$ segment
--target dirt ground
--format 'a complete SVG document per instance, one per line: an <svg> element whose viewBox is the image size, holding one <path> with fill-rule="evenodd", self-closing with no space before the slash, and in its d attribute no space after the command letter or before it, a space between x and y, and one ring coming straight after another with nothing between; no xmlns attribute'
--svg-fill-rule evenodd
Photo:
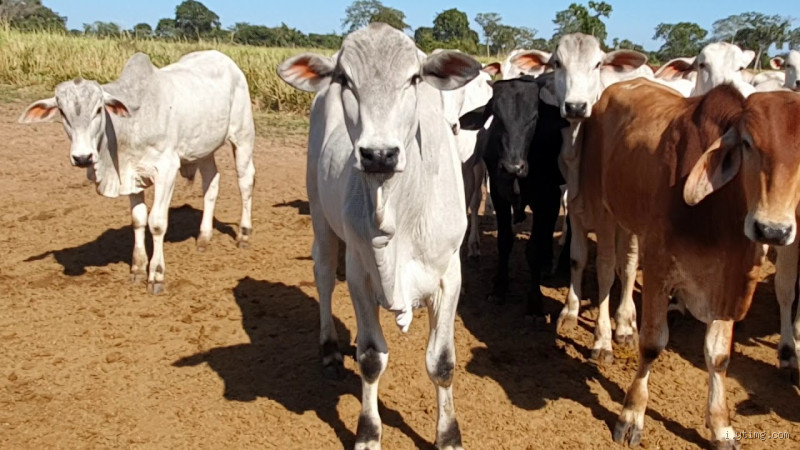
<svg viewBox="0 0 800 450"><path fill-rule="evenodd" d="M25 103L0 104L0 188L2 193L0 259L0 448L248 448L321 449L352 448L360 403L360 383L354 359L346 358L347 377L338 383L323 379L318 360L318 312L310 254L312 235L304 184L305 158L303 136L276 138L269 128L257 141L252 247L243 251L233 242L241 207L230 152L224 149L217 155L222 178L211 249L199 254L194 247L202 209L201 185L178 181L165 245L167 294L148 296L145 285L128 282L133 239L127 200L98 197L82 171L68 165L68 141L59 123L23 127L15 122ZM615 448L610 431L636 367L635 352L619 348L613 365L601 368L587 362L596 310L588 307L577 329L561 337L551 329L534 331L522 316L527 275L521 241L514 248L512 288L516 301L502 307L484 303L496 261L493 217L482 218L482 260L464 264L464 287L456 326L457 366L454 391L465 447L475 449L566 449ZM734 429L745 432L788 432L789 440L747 439L746 448L800 448L800 393L777 368L778 314L768 265L748 319L739 325L726 388ZM643 448L704 448L708 434L704 425L707 378L702 348L704 325L688 317L672 325L669 346L652 370ZM423 367L428 321L419 310L407 336L399 331L388 314L381 315L390 350L390 365L381 382L384 449L431 448L435 432L435 391ZM354 313L344 283L337 284L333 309L343 347L352 347L356 332ZM548 291L547 309L555 318L566 294L566 279L555 279ZM588 294L595 295L590 268Z"/></svg>

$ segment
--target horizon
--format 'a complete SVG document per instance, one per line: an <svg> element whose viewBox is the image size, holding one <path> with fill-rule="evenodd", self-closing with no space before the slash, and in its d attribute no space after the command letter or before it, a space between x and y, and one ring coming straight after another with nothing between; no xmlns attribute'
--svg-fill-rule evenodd
<svg viewBox="0 0 800 450"><path fill-rule="evenodd" d="M604 19L608 33L606 43L610 44L614 38L628 39L650 51L656 51L663 43L652 39L656 26L660 23L695 22L711 34L713 21L748 11L757 11L766 14L790 17L795 5L787 0L767 0L756 6L751 1L731 0L721 4L684 0L674 0L669 3L646 3L633 0L607 1L613 9L609 18ZM200 0L203 4L218 15L224 30L238 22L275 27L282 23L306 33L342 33L341 22L352 0L303 0L292 2L277 2L267 7L245 0ZM455 7L468 15L472 29L479 33L483 42L481 29L474 20L476 13L495 12L502 16L504 24L519 27L523 26L535 29L537 37L548 39L553 35L555 28L552 22L557 12L566 9L572 1L553 2L546 5L523 4L507 0L501 0L490 6L483 1L463 0L457 2L437 0L399 0L381 2L386 6L398 9L406 14L406 21L412 29L405 31L413 36L413 30L422 26L430 26L439 12ZM173 18L176 6L182 1L141 0L135 4L97 0L44 0L43 4L62 16L67 16L67 29L82 29L83 24L97 21L114 22L129 30L138 23L148 23L154 28L160 18ZM799 22L792 18L794 27ZM313 15L304 13L314 11Z"/></svg>

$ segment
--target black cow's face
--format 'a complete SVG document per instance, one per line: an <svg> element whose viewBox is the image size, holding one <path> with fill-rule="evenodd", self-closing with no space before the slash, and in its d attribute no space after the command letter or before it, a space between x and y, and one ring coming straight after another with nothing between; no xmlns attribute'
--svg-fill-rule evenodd
<svg viewBox="0 0 800 450"><path fill-rule="evenodd" d="M527 176L529 170L528 161L528 153L538 120L538 98L539 90L537 84L531 79L519 79L497 82L494 86L492 106L494 134L498 137L499 144L496 149L497 153L497 175L513 184L514 178L523 178Z"/></svg>

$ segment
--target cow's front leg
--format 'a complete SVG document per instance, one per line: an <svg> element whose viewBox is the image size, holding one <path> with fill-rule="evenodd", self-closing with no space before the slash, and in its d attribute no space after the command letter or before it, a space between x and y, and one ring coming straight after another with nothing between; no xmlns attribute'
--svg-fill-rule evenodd
<svg viewBox="0 0 800 450"><path fill-rule="evenodd" d="M795 296L795 286L798 270L798 251L797 242L787 246L777 248L776 273L774 277L776 296L780 309L780 342L778 348L779 365L781 369L789 371L792 384L800 384L800 368L798 364L798 350L795 333L793 329L791 311ZM797 313L800 314L800 307Z"/></svg>
<svg viewBox="0 0 800 450"><path fill-rule="evenodd" d="M379 450L381 446L382 424L378 409L378 395L379 379L386 369L388 362L388 349L380 324L377 297L372 291L369 285L369 280L360 264L355 264L355 257L348 247L346 269L348 276L347 281L356 313L357 327L357 344L356 355L362 381L362 408L357 427L355 450Z"/></svg>
<svg viewBox="0 0 800 450"><path fill-rule="evenodd" d="M144 192L129 195L132 220L132 226L134 233L134 244L131 267L131 281L135 283L140 283L147 279L147 274L148 260L145 245L145 228L147 224L147 207L144 200Z"/></svg>
<svg viewBox="0 0 800 450"><path fill-rule="evenodd" d="M615 225L612 219L606 213L599 217L596 231L597 241L596 269L598 281L598 298L599 302L598 315L595 327L594 343L590 357L595 361L608 364L613 362L612 336L609 306L611 288L613 284L616 264Z"/></svg>
<svg viewBox="0 0 800 450"><path fill-rule="evenodd" d="M704 350L709 378L709 385L706 424L712 433L711 446L714 450L737 449L741 446L730 424L729 414L725 398L724 380L730 358L733 332L733 320L713 320L707 327Z"/></svg>
<svg viewBox="0 0 800 450"><path fill-rule="evenodd" d="M148 222L153 240L153 255L150 263L148 279L148 291L153 294L158 294L164 291L165 263L163 252L164 237L167 231L169 207L174 189L175 180L180 166L177 156L174 160L163 161L156 166L157 174L154 181L154 200Z"/></svg>
<svg viewBox="0 0 800 450"><path fill-rule="evenodd" d="M498 259L497 271L493 283L493 289L488 299L491 303L501 304L505 302L509 287L509 261L511 252L515 238L512 225L511 205L508 201L498 194L499 189L493 189L491 194L494 198L495 211L497 224L497 231L498 235L497 239Z"/></svg>
<svg viewBox="0 0 800 450"><path fill-rule="evenodd" d="M570 237L570 284L566 303L559 316L557 323L557 328L558 332L562 332L577 325L577 321L582 293L582 275L588 259L588 243L587 232L580 217L573 213L568 216L572 233Z"/></svg>
<svg viewBox="0 0 800 450"><path fill-rule="evenodd" d="M667 311L669 300L669 291L666 282L661 275L663 268L654 268L648 271L646 266L643 275L642 327L640 333L639 358L639 367L634 379L625 396L623 410L619 416L613 432L613 438L615 442L622 444L626 443L632 446L638 445L641 441L644 425L644 419L649 394L647 385L651 366L666 346L668 341L669 329L667 325Z"/></svg>
<svg viewBox="0 0 800 450"><path fill-rule="evenodd" d="M455 367L454 324L461 283L461 268L458 254L455 254L443 279L439 290L436 296L428 302L428 308L430 329L426 355L426 369L437 391L437 403L438 409L436 443L437 448L447 450L461 449L462 445L460 429L456 416L453 398L452 385Z"/></svg>

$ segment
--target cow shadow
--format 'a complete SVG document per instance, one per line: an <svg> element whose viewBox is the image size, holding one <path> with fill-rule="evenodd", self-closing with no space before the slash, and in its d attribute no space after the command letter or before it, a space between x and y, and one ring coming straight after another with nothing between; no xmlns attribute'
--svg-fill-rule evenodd
<svg viewBox="0 0 800 450"><path fill-rule="evenodd" d="M27 258L23 262L40 261L52 255L63 268L63 274L71 276L79 276L85 274L87 267L101 267L122 262L130 264L132 255L134 238L132 226L128 225L120 228L106 230L94 240L78 246L47 251ZM169 209L169 226L164 240L171 243L180 242L197 237L203 212L187 204ZM235 239L236 233L231 225L214 219L213 228L219 232ZM152 236L147 230L146 247L149 255L152 255Z"/></svg>
<svg viewBox="0 0 800 450"><path fill-rule="evenodd" d="M297 199L289 202L283 202L272 205L274 207L289 207L297 209L299 215L310 215L310 207L308 201L302 200Z"/></svg>
<svg viewBox="0 0 800 450"><path fill-rule="evenodd" d="M345 448L352 448L356 438L351 428L355 427L356 417L348 418L350 427L340 417L337 406L343 396L361 397L361 378L347 369L342 380L332 381L323 377L318 353L319 309L318 302L304 293L301 289L278 282L264 281L246 277L241 279L232 292L242 314L242 325L251 343L218 348L182 358L172 364L177 367L190 367L205 363L223 379L225 386L223 396L230 401L249 402L261 398L271 399L297 415L312 411L333 430ZM379 402L380 413L384 424L398 429L411 438L418 448L431 448L430 444L407 424L399 413ZM350 333L343 323L333 316L340 342L352 342ZM353 357L354 348L342 349L346 357Z"/></svg>

